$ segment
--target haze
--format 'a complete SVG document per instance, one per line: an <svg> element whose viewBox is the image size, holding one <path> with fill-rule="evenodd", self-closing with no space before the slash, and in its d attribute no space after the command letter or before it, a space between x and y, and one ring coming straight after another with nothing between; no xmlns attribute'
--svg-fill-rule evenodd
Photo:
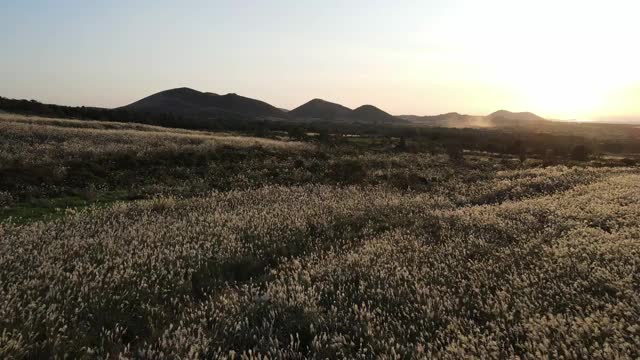
<svg viewBox="0 0 640 360"><path fill-rule="evenodd" d="M630 121L640 118L640 51L637 21L640 5L637 1L464 1L320 1L312 3L299 1L24 1L4 0L0 6L0 96L32 99L59 104L120 107L156 91L182 86L220 93L234 92L260 99L284 108L293 108L313 98L322 98L353 107L370 102L394 114L435 114L453 111L483 115L502 108L518 111L532 111L548 118L613 121Z"/></svg>

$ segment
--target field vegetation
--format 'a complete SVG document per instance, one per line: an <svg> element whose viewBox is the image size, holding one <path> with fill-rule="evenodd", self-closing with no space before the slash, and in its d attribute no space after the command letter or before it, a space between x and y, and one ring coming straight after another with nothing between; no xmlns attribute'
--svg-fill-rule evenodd
<svg viewBox="0 0 640 360"><path fill-rule="evenodd" d="M167 359L200 358L469 358L639 358L640 350L640 171L631 160L636 154L589 153L582 159L537 156L514 149L511 153L489 152L463 146L390 137L302 133L294 141L284 132L270 132L261 137L110 122L53 119L0 114L0 358L122 358Z"/></svg>

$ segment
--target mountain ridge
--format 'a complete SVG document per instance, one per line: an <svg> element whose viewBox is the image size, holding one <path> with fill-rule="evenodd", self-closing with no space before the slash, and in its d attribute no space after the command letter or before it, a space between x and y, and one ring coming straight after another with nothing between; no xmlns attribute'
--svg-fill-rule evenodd
<svg viewBox="0 0 640 360"><path fill-rule="evenodd" d="M349 108L342 105L317 98L315 98L305 103L290 111L289 114L295 117L304 118L329 120L347 116L352 110Z"/></svg>
<svg viewBox="0 0 640 360"><path fill-rule="evenodd" d="M313 99L289 111L278 108L266 102L232 93L221 95L211 92L203 92L186 87L180 87L162 91L148 96L120 108L122 109L164 113L173 113L178 115L208 119L234 118L253 119L275 119L286 120L344 122L371 124L416 124L437 127L496 127L529 126L549 121L531 112L513 112L502 109L485 116L470 115L451 112L443 114L422 116L416 115L403 115L395 116L382 110L376 106L368 104L352 109L343 105L318 98Z"/></svg>
<svg viewBox="0 0 640 360"><path fill-rule="evenodd" d="M286 113L265 102L231 93L220 95L210 92L203 92L185 87L181 87L162 91L148 96L121 108L129 110L133 110L166 113L173 113L186 116L221 117L238 116L263 118L276 117L287 118Z"/></svg>
<svg viewBox="0 0 640 360"><path fill-rule="evenodd" d="M547 120L531 112L513 112L506 110L502 109L487 115L488 118L495 119L500 119L500 118L512 120L531 121L545 121Z"/></svg>
<svg viewBox="0 0 640 360"><path fill-rule="evenodd" d="M499 110L484 116L470 115L453 112L443 114L422 116L412 115L399 115L400 118L410 121L411 123L435 127L474 128L499 127L532 126L551 121L543 118L531 112L513 112L506 110Z"/></svg>
<svg viewBox="0 0 640 360"><path fill-rule="evenodd" d="M358 121L362 121L378 123L391 123L402 120L382 110L375 106L366 104L368 105L363 105L353 110L350 115L351 118Z"/></svg>
<svg viewBox="0 0 640 360"><path fill-rule="evenodd" d="M122 109L161 113L173 113L179 115L191 117L200 117L208 119L240 117L258 119L305 120L316 120L380 124L407 123L407 121L396 117L372 105L363 105L353 110L343 105L316 98L290 111L285 111L265 102L233 93L222 95L211 92L203 92L186 87L181 87L162 91L148 96L120 108Z"/></svg>

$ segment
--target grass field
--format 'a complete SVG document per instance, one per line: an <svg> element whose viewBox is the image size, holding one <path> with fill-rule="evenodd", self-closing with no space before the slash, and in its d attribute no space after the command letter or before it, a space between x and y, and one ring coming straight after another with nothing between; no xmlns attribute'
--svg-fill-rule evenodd
<svg viewBox="0 0 640 360"><path fill-rule="evenodd" d="M260 358L285 358L638 358L640 351L640 168L597 164L543 166L539 160L524 161L480 153L467 153L463 162L452 162L443 154L406 153L383 147L339 146L168 129L139 125L30 118L1 114L0 119L0 215L0 358Z"/></svg>

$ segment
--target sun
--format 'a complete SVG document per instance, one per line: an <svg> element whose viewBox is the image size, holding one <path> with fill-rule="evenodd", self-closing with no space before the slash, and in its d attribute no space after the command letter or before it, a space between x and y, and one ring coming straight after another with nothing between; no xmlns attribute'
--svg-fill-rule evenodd
<svg viewBox="0 0 640 360"><path fill-rule="evenodd" d="M518 91L524 108L540 113L545 116L557 119L587 121L592 120L599 114L611 112L616 96L624 86L625 68L615 69L611 68L607 71L603 72L601 59L583 56L579 58L556 59L552 61L538 61L534 60L524 66L529 71L523 71L523 66L519 68L521 75L515 78L514 87Z"/></svg>
<svg viewBox="0 0 640 360"><path fill-rule="evenodd" d="M525 92L525 97L528 104L528 108L544 113L546 117L552 117L567 120L572 119L577 120L588 121L596 114L600 112L604 106L608 90L605 85L593 82L583 82L576 78L575 81L568 80L551 84L547 83L542 84L534 82L527 85Z"/></svg>

